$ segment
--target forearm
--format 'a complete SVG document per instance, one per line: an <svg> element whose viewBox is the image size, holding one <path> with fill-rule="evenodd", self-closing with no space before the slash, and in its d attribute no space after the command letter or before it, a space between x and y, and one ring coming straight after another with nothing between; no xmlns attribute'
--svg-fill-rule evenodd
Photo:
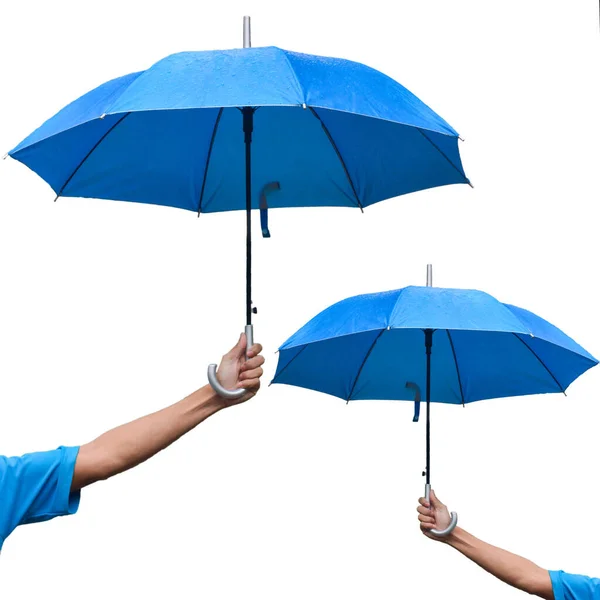
<svg viewBox="0 0 600 600"><path fill-rule="evenodd" d="M96 481L107 478L127 470L145 461L174 442L224 406L210 386L205 386L184 399L168 407L111 430L80 448L73 479L72 489L79 489Z"/></svg>
<svg viewBox="0 0 600 600"><path fill-rule="evenodd" d="M527 593L537 595L548 600L553 600L552 586L549 573L529 560L497 547L491 545L478 539L462 529L457 527L451 535L447 538L446 543L460 552L465 556L502 581Z"/></svg>

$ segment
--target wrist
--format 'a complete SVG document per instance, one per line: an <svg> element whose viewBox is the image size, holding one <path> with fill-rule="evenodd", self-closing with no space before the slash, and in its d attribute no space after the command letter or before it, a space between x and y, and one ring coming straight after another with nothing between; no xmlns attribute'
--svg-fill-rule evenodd
<svg viewBox="0 0 600 600"><path fill-rule="evenodd" d="M208 384L201 388L204 392L205 398L204 402L207 409L213 412L217 412L221 410L227 406L225 399L220 396L212 387L210 384Z"/></svg>
<svg viewBox="0 0 600 600"><path fill-rule="evenodd" d="M463 529L457 526L447 537L443 539L446 544L456 549L460 549L460 547L466 543L469 534Z"/></svg>
<svg viewBox="0 0 600 600"><path fill-rule="evenodd" d="M202 412L207 417L219 411L226 406L224 399L219 396L208 383L207 384L200 388L190 395L189 398L192 402L192 406L193 410Z"/></svg>

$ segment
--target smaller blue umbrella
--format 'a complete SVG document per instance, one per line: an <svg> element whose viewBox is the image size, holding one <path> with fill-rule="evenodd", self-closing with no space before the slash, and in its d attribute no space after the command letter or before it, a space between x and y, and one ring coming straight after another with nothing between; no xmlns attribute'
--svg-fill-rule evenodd
<svg viewBox="0 0 600 600"><path fill-rule="evenodd" d="M428 265L427 287L408 287L393 291L355 296L330 306L306 324L280 347L278 364L273 383L289 384L326 393L349 401L374 399L415 401L415 422L419 417L420 389L426 389L426 498L430 492L430 405L431 401L459 405L485 399L547 393L564 392L576 378L599 362L559 329L529 311L502 303L484 292L473 290L435 288L431 286L431 265ZM457 514L452 512L452 521L445 530L432 530L440 538L449 534L457 524Z"/></svg>

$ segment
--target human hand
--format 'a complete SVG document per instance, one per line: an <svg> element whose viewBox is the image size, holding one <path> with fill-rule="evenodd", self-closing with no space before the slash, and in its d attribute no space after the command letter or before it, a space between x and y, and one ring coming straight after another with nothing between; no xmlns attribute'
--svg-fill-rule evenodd
<svg viewBox="0 0 600 600"><path fill-rule="evenodd" d="M231 400L223 398L219 398L225 407L245 402L254 396L260 388L260 378L263 374L262 366L266 360L260 355L263 347L259 344L255 344L249 348L246 358L246 335L242 333L236 345L223 356L217 371L217 377L220 383L227 389L246 389L247 393L240 398Z"/></svg>
<svg viewBox="0 0 600 600"><path fill-rule="evenodd" d="M451 521L451 516L446 506L438 499L433 490L431 490L429 503L424 497L419 498L419 506L416 508L419 514L418 518L420 523L421 530L428 538L443 541L448 539L434 536L430 532L431 529L443 530L447 528Z"/></svg>

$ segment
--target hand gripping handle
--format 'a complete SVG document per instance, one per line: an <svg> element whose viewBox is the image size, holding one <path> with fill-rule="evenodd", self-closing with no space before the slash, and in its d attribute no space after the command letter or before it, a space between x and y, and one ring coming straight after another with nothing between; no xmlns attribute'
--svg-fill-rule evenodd
<svg viewBox="0 0 600 600"><path fill-rule="evenodd" d="M458 520L458 516L456 512L451 512L451 522L445 529L441 530L433 529L429 529L428 532L435 536L440 538L447 537L455 528L457 524ZM425 498L428 503L430 502L430 492L431 488L430 484L425 484Z"/></svg>
<svg viewBox="0 0 600 600"><path fill-rule="evenodd" d="M226 399L233 400L243 397L247 392L246 388L242 388L233 390L229 390L222 386L217 377L217 364L209 364L207 374L209 383L215 392L220 396ZM247 339L246 352L253 344L253 325L246 325L245 329L246 341Z"/></svg>

